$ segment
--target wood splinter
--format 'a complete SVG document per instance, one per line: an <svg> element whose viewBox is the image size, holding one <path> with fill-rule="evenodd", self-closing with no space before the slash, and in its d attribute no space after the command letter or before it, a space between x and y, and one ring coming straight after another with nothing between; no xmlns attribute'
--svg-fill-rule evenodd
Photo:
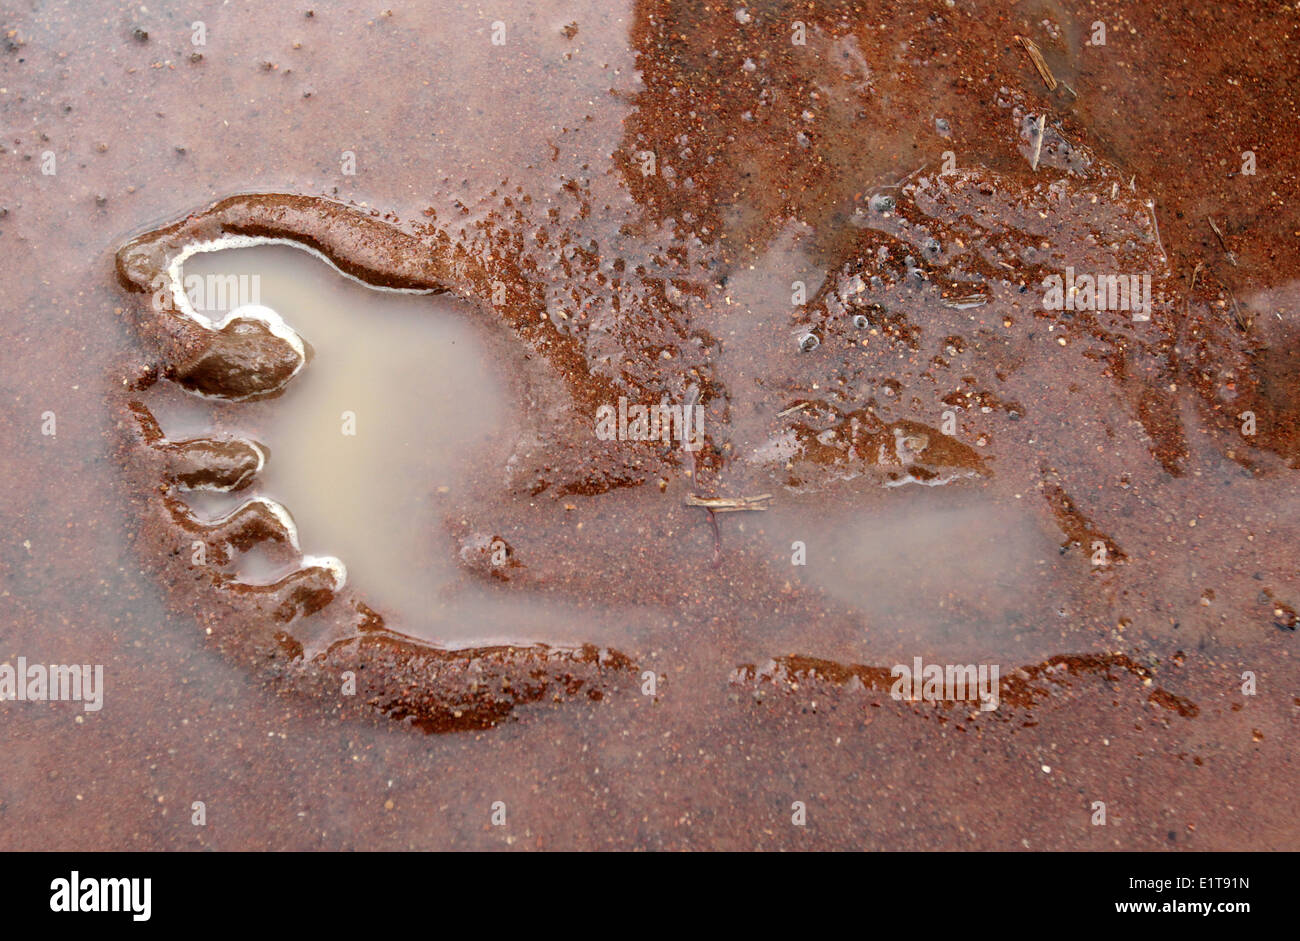
<svg viewBox="0 0 1300 941"><path fill-rule="evenodd" d="M691 494L686 497L685 505L704 508L714 512L760 511L769 509L772 494L762 494L753 496L737 497L702 497Z"/></svg>
<svg viewBox="0 0 1300 941"><path fill-rule="evenodd" d="M1039 47L1033 40L1022 36L1015 36L1016 40L1025 50L1034 66L1050 92L1055 91L1058 83L1042 55Z"/></svg>
<svg viewBox="0 0 1300 941"><path fill-rule="evenodd" d="M1206 216L1209 226L1217 238L1220 245L1228 260L1234 267L1239 266L1235 255L1229 248L1222 232L1216 224L1212 217Z"/></svg>

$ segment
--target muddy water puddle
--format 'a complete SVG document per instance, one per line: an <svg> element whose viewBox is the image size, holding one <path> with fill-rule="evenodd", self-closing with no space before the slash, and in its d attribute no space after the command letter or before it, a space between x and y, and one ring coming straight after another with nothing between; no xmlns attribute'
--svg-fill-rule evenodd
<svg viewBox="0 0 1300 941"><path fill-rule="evenodd" d="M163 382L146 399L170 440L219 434L252 440L266 455L252 486L228 493L190 488L181 497L203 524L217 524L251 502L270 500L291 517L302 559L251 544L235 557L231 572L240 583L269 587L315 559L337 559L351 587L390 629L446 647L544 643L658 646L681 644L681 637L646 631L645 617L609 601L575 607L532 593L520 597L463 565L466 545L451 532L467 493L507 461L520 434L520 394L489 328L474 305L448 295L379 290L346 277L315 254L284 244L195 252L178 271L195 312L213 324L244 316L278 317L304 341L308 361L280 393L263 400L227 404ZM726 588L746 559L776 579L787 574L847 613L854 627L820 631L812 615L797 616L776 634L792 650L857 663L893 662L920 652L929 656L1029 664L1062 651L1061 626L1090 573L1060 552L1061 531L1037 506L990 482L957 474L921 482L910 477L860 480L858 498L826 501L786 493L768 512L748 517L735 533L761 533L758 546L740 542L720 570L699 573ZM786 290L785 277L770 272L789 268L819 287L810 259L787 245L787 265L765 256L762 273L751 266L728 285L732 296L755 310ZM476 549L487 556L487 572L508 577L517 551L510 541L480 533ZM773 635L759 628L731 640L731 657L752 661L771 653ZM741 351L758 330L770 334L773 323L729 312L727 336ZM573 550L547 543L544 530L528 561L545 585L549 560ZM696 534L710 527L706 512L686 511L683 524ZM897 432L891 449L903 454L918 436ZM615 511L615 519L641 512L636 504ZM573 499L597 506L609 496Z"/></svg>
<svg viewBox="0 0 1300 941"><path fill-rule="evenodd" d="M483 722L518 699L518 679L564 646L546 682L602 697L662 648L720 669L789 653L874 665L921 655L1031 666L1053 655L1110 651L1153 572L1128 567L1170 515L1163 477L1180 478L1205 457L1200 404L1181 388L1171 349L1184 330L1151 203L1084 147L1036 151L1029 168L920 168L853 211L854 223L787 224L764 252L657 258L652 247L616 240L603 260L598 241L551 244L527 200L511 214L481 206L474 234L433 223L411 228L333 199L280 194L237 195L128 242L117 255L119 279L139 294L170 284L176 305L156 311L173 344L163 354L161 397L185 395L175 427L196 430L195 400L211 404L232 444L146 440L159 460L209 460L209 475L240 475L221 495L182 496L199 518L168 510L183 532L202 535L222 560L213 587L243 601L253 632L286 623L292 662L316 676L388 643L396 672L430 670L408 641L464 653L456 665L476 674L480 648L511 644ZM1073 269L1144 272L1155 288L1141 306L1052 304L1039 288ZM600 428L599 416L631 402L701 415L690 441ZM1026 109L1008 94L995 124L1015 148ZM179 286L192 277L200 295L213 284L247 303L193 304ZM417 714L463 716L443 692ZM673 630L681 617L708 617L721 631ZM1166 638L1169 630L1147 613L1140 636ZM568 680L574 657L601 680ZM1207 453L1230 450L1222 428ZM418 677L386 685L420 690Z"/></svg>
<svg viewBox="0 0 1300 941"><path fill-rule="evenodd" d="M789 568L794 575L856 612L862 626L859 636L841 641L841 650L823 643L820 656L856 663L897 663L919 654L952 662L1034 663L1062 650L1061 627L1074 612L1076 593L1087 589L1088 572L1060 553L1061 533L1019 499L1002 499L977 482L890 493L887 500L865 501L871 506L819 514L808 503L780 507L759 523L775 552L784 549L803 564Z"/></svg>
<svg viewBox="0 0 1300 941"><path fill-rule="evenodd" d="M263 310L274 311L309 346L308 363L281 394L260 402L221 404L163 383L146 401L171 440L219 433L255 441L268 455L252 486L232 493L189 489L182 498L207 525L229 517L249 501L271 500L289 513L304 558L336 558L346 569L346 581L389 628L448 648L537 641L574 645L595 636L605 642L627 641L631 613L610 609L594 611L501 597L473 581L459 565L460 550L447 528L473 482L504 462L518 430L518 389L499 366L473 307L453 297L374 289L347 278L307 251L280 244L201 252L186 259L181 273L196 312L214 323ZM232 573L242 583L270 586L304 564L300 559L278 557L256 543L238 554ZM494 564L507 565L508 545L489 539L486 549Z"/></svg>
<svg viewBox="0 0 1300 941"><path fill-rule="evenodd" d="M481 483L507 462L521 434L521 392L492 328L474 305L447 295L379 290L346 277L318 255L284 244L194 252L178 271L195 312L213 325L246 316L278 318L303 341L307 362L283 389L269 398L232 404L161 382L145 400L171 441L214 435L250 440L265 455L252 485L225 492L185 488L180 497L203 525L217 525L263 500L291 518L300 555L275 552L259 541L240 547L228 571L243 585L272 586L313 561L336 560L348 586L394 631L452 649L504 643L603 644L640 652L684 644L679 631L650 628L648 614L626 605L627 593L600 600L510 592L505 584L522 557L540 586L554 581L579 548L533 532L526 555L508 538L480 529L467 539L455 522ZM726 537L726 552L692 579L688 569L704 562L685 553L684 596L666 601L665 610L686 610L693 581L725 593L756 567L772 580L790 578L846 615L837 628L826 630L811 609L791 616L788 624L739 632L712 656L742 661L792 651L858 663L894 662L914 655L1028 664L1062 651L1062 626L1091 573L1060 552L1062 533L1036 501L963 470L950 477L859 480L857 498L781 495L770 512L748 516ZM757 309L763 296L784 293L784 278L757 291L753 265L730 283L731 296ZM773 325L729 312L726 335L737 350ZM697 540L712 524L706 511L676 509L677 525ZM904 457L927 435L894 430L890 448ZM614 498L573 496L577 519ZM613 511L613 525L644 511L641 502L620 502ZM815 278L809 259L786 247L798 273ZM676 484L659 505L677 504L689 489ZM761 424L752 418L734 425L742 435ZM487 558L484 568L465 564L470 552ZM618 580L633 584L643 576L631 568ZM762 382L741 372L736 382Z"/></svg>

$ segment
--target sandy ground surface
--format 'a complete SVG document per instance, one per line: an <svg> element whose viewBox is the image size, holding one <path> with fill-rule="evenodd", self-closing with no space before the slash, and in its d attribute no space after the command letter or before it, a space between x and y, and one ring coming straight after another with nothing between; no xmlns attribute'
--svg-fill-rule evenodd
<svg viewBox="0 0 1300 941"><path fill-rule="evenodd" d="M1294 151L1297 9L1278 3L1131 10L1131 3L974 5L957 1L886 9L834 3L804 13L823 67L810 74L774 54L797 15L779 8L537 3L490 16L473 7L200 4L183 12L104 3L47 4L8 15L0 67L0 244L5 288L0 379L0 661L104 664L105 708L26 702L0 704L0 847L7 849L493 848L1296 849L1300 842L1293 797L1300 670L1295 663L1297 452L1294 361L1300 185ZM235 192L262 191L332 196L409 220L450 219L510 192L561 205L572 190L592 193L594 210L554 225L575 246L639 239L653 248L691 243L729 273L794 254L827 271L845 208L882 179L897 179L954 146L966 161L1023 178L1025 160L995 101L1008 88L1034 107L1043 88L1015 35L1036 36L1054 73L1075 91L1050 99L1051 121L1153 197L1171 284L1188 295L1194 270L1247 310L1261 437L1230 455L1204 389L1165 401L1186 431L1167 434L1146 398L1122 467L1067 491L1127 555L1116 581L1068 583L1073 620L1000 651L1027 669L1054 656L1074 657L993 718L871 695L874 673L764 658L797 655L879 665L915 646L897 632L875 635L865 653L845 636L849 613L809 623L818 605L713 564L714 540L698 511L677 509L647 538L645 502L631 489L590 510L599 565L622 535L650 546L609 598L622 604L644 591L647 623L627 652L663 677L655 699L629 688L597 701L523 707L495 729L429 736L389 721L341 718L314 698L285 693L203 641L204 601L165 588L139 537L141 489L119 460L122 383L146 360L112 262L129 237ZM1072 358L1036 376L1022 403L1032 427L1051 430L1049 382L1078 376L1078 397L1104 411L1106 386ZM598 589L580 564L539 565L541 584L589 598ZM752 125L735 76L764 76L777 113ZM867 75L869 132L847 102L843 74ZM732 292L742 305L765 303L786 290L735 276ZM674 153L675 177L634 173L635 152ZM723 544L751 547L763 538L751 523L722 530ZM922 623L943 580L927 573L916 580ZM948 636L928 639L922 653L988 651ZM1130 471L1141 497L1131 508L1111 492ZM770 355L753 344L759 378L783 379ZM1062 480L1098 460L1063 450ZM785 248L792 220L812 232L808 247ZM1106 47L1085 47L1094 20L1108 24ZM836 493L823 506L848 514L858 498ZM506 23L506 46L491 45L494 18ZM1244 671L1258 677L1257 695L1241 695ZM340 173L342 152L356 154L356 175ZM806 826L791 825L793 802L807 806ZM1258 173L1241 174L1244 150L1256 154ZM1106 802L1107 825L1094 826L1094 801ZM206 824L191 823L193 801L205 802ZM824 65L855 51L867 64ZM510 521L526 546L530 522ZM50 411L58 434L40 433Z"/></svg>

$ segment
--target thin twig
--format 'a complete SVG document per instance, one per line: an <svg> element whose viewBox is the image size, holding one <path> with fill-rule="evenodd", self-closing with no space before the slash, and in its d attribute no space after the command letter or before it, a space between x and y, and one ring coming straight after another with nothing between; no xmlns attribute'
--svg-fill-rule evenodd
<svg viewBox="0 0 1300 941"><path fill-rule="evenodd" d="M686 496L685 505L704 508L714 512L761 511L769 508L771 494L762 494L753 496L737 497L700 497L692 494Z"/></svg>
<svg viewBox="0 0 1300 941"><path fill-rule="evenodd" d="M711 566L715 569L719 568L721 563L721 536L716 514L713 510L709 510L708 515L714 542L714 552Z"/></svg>
<svg viewBox="0 0 1300 941"><path fill-rule="evenodd" d="M947 298L941 298L941 302L946 308L961 310L982 306L989 302L989 295L974 293L957 297Z"/></svg>
<svg viewBox="0 0 1300 941"><path fill-rule="evenodd" d="M1157 217L1154 204L1154 200L1148 200L1147 204L1153 223L1153 227L1158 247L1161 251L1162 257L1167 264L1168 257L1164 250L1159 230Z"/></svg>
<svg viewBox="0 0 1300 941"><path fill-rule="evenodd" d="M1235 293L1230 286L1216 275L1213 270L1207 270L1207 274L1217 282L1223 290L1227 292L1232 303L1234 319L1238 328L1244 333L1248 331L1253 323L1253 317L1249 318L1242 312L1236 298Z"/></svg>
<svg viewBox="0 0 1300 941"><path fill-rule="evenodd" d="M1045 61L1037 44L1032 40L1022 36L1015 36L1016 40L1026 51L1031 61L1050 92L1056 90L1058 83Z"/></svg>
<svg viewBox="0 0 1300 941"><path fill-rule="evenodd" d="M897 189L901 187L927 167L929 163L923 163L919 168L906 174L895 183L885 184L881 184L876 188L883 189Z"/></svg>
<svg viewBox="0 0 1300 941"><path fill-rule="evenodd" d="M1228 260L1235 267L1239 265L1234 254L1228 247L1222 233L1212 218L1207 216L1207 220L1210 227L1216 236Z"/></svg>

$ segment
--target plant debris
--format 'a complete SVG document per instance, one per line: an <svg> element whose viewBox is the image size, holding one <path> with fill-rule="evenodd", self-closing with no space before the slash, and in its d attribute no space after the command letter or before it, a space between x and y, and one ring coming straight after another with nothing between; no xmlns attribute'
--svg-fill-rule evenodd
<svg viewBox="0 0 1300 941"><path fill-rule="evenodd" d="M1235 255L1228 247L1222 232L1215 223L1212 217L1207 217L1208 223L1211 229L1216 236L1229 262L1235 267L1238 265Z"/></svg>
<svg viewBox="0 0 1300 941"><path fill-rule="evenodd" d="M1022 36L1015 36L1016 40L1026 51L1030 59L1049 91L1055 91L1058 83L1043 57L1037 44L1032 40Z"/></svg>
<svg viewBox="0 0 1300 941"><path fill-rule="evenodd" d="M704 508L714 512L760 511L770 509L771 494L761 494L753 496L733 497L702 497L691 494L685 500L685 505Z"/></svg>

